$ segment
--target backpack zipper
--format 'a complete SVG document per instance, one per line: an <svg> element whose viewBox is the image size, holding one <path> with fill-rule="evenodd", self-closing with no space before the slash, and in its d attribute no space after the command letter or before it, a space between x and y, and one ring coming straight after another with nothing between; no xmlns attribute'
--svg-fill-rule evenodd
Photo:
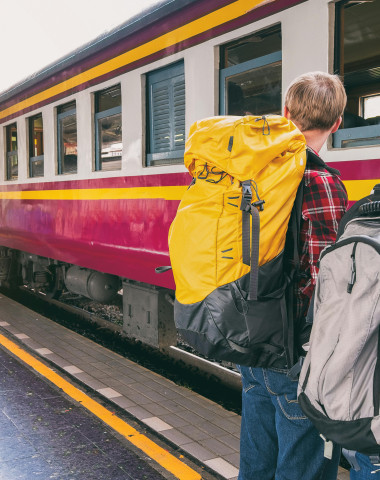
<svg viewBox="0 0 380 480"><path fill-rule="evenodd" d="M355 242L352 252L351 257L352 262L351 265L351 279L347 286L347 293L351 294L352 292L353 287L356 281L356 259L355 261L356 250L358 243L359 242Z"/></svg>
<svg viewBox="0 0 380 480"><path fill-rule="evenodd" d="M378 328L378 339L377 356L377 360L373 378L373 396L374 412L374 416L378 416L380 412L380 325Z"/></svg>

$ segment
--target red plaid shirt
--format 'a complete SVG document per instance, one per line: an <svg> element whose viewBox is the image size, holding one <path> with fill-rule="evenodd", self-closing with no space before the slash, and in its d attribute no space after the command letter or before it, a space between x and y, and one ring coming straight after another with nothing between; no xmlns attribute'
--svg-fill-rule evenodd
<svg viewBox="0 0 380 480"><path fill-rule="evenodd" d="M308 161L304 176L304 187L300 236L300 280L296 288L296 323L302 322L306 314L316 282L319 269L317 265L321 251L335 241L339 222L346 210L348 205L347 192L342 182L337 175L328 172L323 167L314 163L312 154L308 156Z"/></svg>

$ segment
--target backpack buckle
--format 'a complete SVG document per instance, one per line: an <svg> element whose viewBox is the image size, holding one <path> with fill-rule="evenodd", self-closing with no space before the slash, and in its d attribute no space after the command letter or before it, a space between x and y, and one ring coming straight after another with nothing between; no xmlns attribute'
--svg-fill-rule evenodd
<svg viewBox="0 0 380 480"><path fill-rule="evenodd" d="M251 208L252 196L252 194L251 181L249 180L241 182L242 190L242 198L240 208L240 210L247 212L249 212Z"/></svg>

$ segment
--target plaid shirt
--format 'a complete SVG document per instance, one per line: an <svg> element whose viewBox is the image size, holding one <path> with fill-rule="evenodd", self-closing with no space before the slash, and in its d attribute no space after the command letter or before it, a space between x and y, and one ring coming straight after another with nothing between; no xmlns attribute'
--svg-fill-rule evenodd
<svg viewBox="0 0 380 480"><path fill-rule="evenodd" d="M296 324L302 327L316 282L319 268L317 264L322 250L335 241L339 222L347 208L348 202L346 190L342 182L337 175L328 172L323 166L322 160L313 152L308 151L308 161L304 176L304 192L302 208L302 217L300 235L300 279L296 287ZM313 161L313 157L317 157L317 162ZM303 342L306 338L299 338ZM302 335L302 330L297 333Z"/></svg>

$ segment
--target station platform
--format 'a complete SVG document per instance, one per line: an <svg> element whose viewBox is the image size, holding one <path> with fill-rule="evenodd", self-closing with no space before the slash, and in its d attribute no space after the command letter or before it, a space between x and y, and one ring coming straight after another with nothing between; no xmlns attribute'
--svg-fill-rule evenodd
<svg viewBox="0 0 380 480"><path fill-rule="evenodd" d="M165 378L32 311L0 294L0 334L31 354L35 358L39 358L55 372L61 372L76 385L83 386L86 390L114 406L122 411L139 422L186 456L205 469L207 478L216 478L236 480L238 475L240 416L188 389L177 385ZM347 471L339 469L338 480L349 480L349 475ZM182 478L174 472L174 477ZM84 406L87 400L80 401Z"/></svg>
<svg viewBox="0 0 380 480"><path fill-rule="evenodd" d="M59 389L22 363L5 348L0 348L0 480L159 480L166 480L167 476L162 475L163 469L159 472L149 457L140 451L136 451L110 428L80 405L75 403Z"/></svg>

